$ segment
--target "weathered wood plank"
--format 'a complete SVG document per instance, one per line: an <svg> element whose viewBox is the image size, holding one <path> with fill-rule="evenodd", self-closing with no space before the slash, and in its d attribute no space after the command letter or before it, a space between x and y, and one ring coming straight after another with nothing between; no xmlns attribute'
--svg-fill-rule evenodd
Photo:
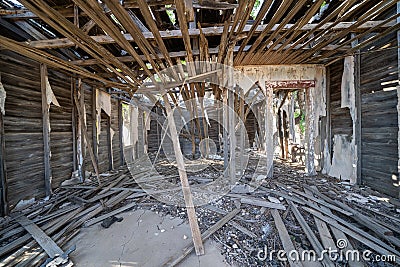
<svg viewBox="0 0 400 267"><path fill-rule="evenodd" d="M61 38L57 39L44 40L36 41L32 41L28 43L31 47L52 49L56 48L69 47L75 46L75 43L71 41L67 38ZM205 36L209 36L222 35L224 31L222 26L217 27L208 27L202 28ZM163 39L182 38L182 32L179 30L172 30L170 31L160 31L160 34ZM109 44L117 42L107 35L99 35L97 36L91 36L92 39L100 44ZM368 21L358 27L355 31L360 30L368 29L381 23L383 21ZM332 28L332 30L337 31L343 30L354 24L356 22L341 22ZM199 29L190 29L188 30L190 37L195 37L200 35ZM264 25L259 25L255 31L255 35L261 33L266 29L268 25L266 24ZM304 31L308 31L316 27L317 24L307 24L299 30ZM143 32L143 34L146 39L153 40L154 36L152 32ZM124 34L124 38L131 42L135 40L133 38L130 34ZM251 29L251 25L246 25L243 30L243 32L249 32ZM287 30L294 26L293 24L288 24L281 30ZM326 23L327 24L319 29L322 31L328 27L333 23ZM381 28L387 28L396 24L393 22L385 25ZM270 33L274 31L278 28L279 24L277 24L270 29Z"/></svg>
<svg viewBox="0 0 400 267"><path fill-rule="evenodd" d="M42 99L42 116L43 134L44 156L44 170L45 192L48 197L52 194L52 173L50 160L51 156L50 145L50 125L49 106L47 98L47 67L45 64L40 64L41 91Z"/></svg>
<svg viewBox="0 0 400 267"><path fill-rule="evenodd" d="M230 212L219 221L204 232L201 236L202 240L206 240L207 239L218 230L222 227L240 212L240 209L236 209ZM183 253L176 257L172 257L169 261L162 265L163 266L171 266L169 267L175 266L181 262L182 260L194 250L194 245L190 244L183 249Z"/></svg>
<svg viewBox="0 0 400 267"><path fill-rule="evenodd" d="M292 251L296 251L296 249L292 242L292 241L279 213L277 210L271 210L271 215L273 216L276 228L277 228L279 235L281 241L284 249L287 253ZM293 267L299 267L304 266L300 263L302 262L294 261L289 257L288 256L288 261L290 266Z"/></svg>
<svg viewBox="0 0 400 267"><path fill-rule="evenodd" d="M32 236L36 241L45 251L49 256L51 258L53 258L58 255L62 255L64 253L60 247L41 229L33 222L25 216L21 216L16 218L16 221L24 227L28 233L30 233Z"/></svg>
<svg viewBox="0 0 400 267"><path fill-rule="evenodd" d="M275 209L286 210L286 208L284 205L267 201L263 200L260 200L252 198L247 197L243 197L240 199L241 203L246 204L254 205L263 207Z"/></svg>
<svg viewBox="0 0 400 267"><path fill-rule="evenodd" d="M177 132L176 125L174 119L172 110L167 95L164 94L163 98L165 105L168 118L168 126L171 137L173 144L179 174L182 186L182 189L190 226L195 249L198 256L204 254L204 249L196 214L192 197L193 198L185 169L185 166Z"/></svg>
<svg viewBox="0 0 400 267"><path fill-rule="evenodd" d="M5 153L5 146L4 125L3 114L4 113L0 112L0 216L4 216L8 215L9 211L8 196L8 192L7 175L5 159L6 154Z"/></svg>

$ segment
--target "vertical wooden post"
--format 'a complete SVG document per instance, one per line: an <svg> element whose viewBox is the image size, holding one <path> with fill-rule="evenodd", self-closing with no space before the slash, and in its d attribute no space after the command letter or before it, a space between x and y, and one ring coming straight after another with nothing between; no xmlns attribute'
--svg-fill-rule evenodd
<svg viewBox="0 0 400 267"><path fill-rule="evenodd" d="M245 140L245 130L246 132L245 123L245 115L244 106L245 94L243 89L241 88L239 88L240 92L240 98L239 102L240 110L240 121L241 119L240 128L240 171L241 175L244 175L244 160Z"/></svg>
<svg viewBox="0 0 400 267"><path fill-rule="evenodd" d="M198 223L191 192L190 187L188 180L183 157L180 145L175 122L174 119L173 114L168 98L165 93L163 97L167 114L168 124L174 148L175 155L179 174L183 193L185 203L186 207L193 240L195 249L197 255L204 255L204 248Z"/></svg>
<svg viewBox="0 0 400 267"><path fill-rule="evenodd" d="M331 165L332 157L331 153L332 149L332 145L331 124L331 96L330 98L331 92L331 77L330 70L328 67L326 70L327 83L326 88L326 115L327 119L326 122L326 138L327 142L326 147L327 150L325 155L328 157L323 160L327 161L325 165L327 168L326 170L328 171L328 165L329 167Z"/></svg>
<svg viewBox="0 0 400 267"><path fill-rule="evenodd" d="M120 157L120 166L122 166L125 164L124 153L123 148L124 150L123 137L123 131L124 127L123 116L123 102L122 100L118 100L118 121L119 135L119 139Z"/></svg>
<svg viewBox="0 0 400 267"><path fill-rule="evenodd" d="M97 90L96 88L92 88L92 125L93 151L94 157L97 164L98 164L98 122L97 117L98 119L97 112Z"/></svg>
<svg viewBox="0 0 400 267"><path fill-rule="evenodd" d="M44 154L44 174L45 190L46 196L50 196L52 193L51 182L52 184L52 175L50 157L51 159L50 142L50 124L49 109L49 105L47 101L46 87L47 67L45 64L40 64L41 89L42 103L42 118L43 132Z"/></svg>
<svg viewBox="0 0 400 267"><path fill-rule="evenodd" d="M307 88L309 89L305 89L306 99L306 140L307 144L306 151L306 171L309 176L317 175L316 174L314 159L314 141L315 131L314 127L315 125L314 102L313 97L313 93L311 92L312 88Z"/></svg>
<svg viewBox="0 0 400 267"><path fill-rule="evenodd" d="M80 140L80 149L81 149L80 153L82 157L81 160L81 166L80 177L81 181L84 181L86 177L85 176L85 167L86 147L86 143L84 143L89 141L84 138L85 132L84 134L84 130L86 126L86 114L84 111L81 115L83 119L83 121L80 125L79 129L80 133L80 137L79 142ZM84 98L85 94L84 93L84 88L83 88L81 79L79 77L78 81L78 85L79 95L80 106L83 107L85 106Z"/></svg>
<svg viewBox="0 0 400 267"><path fill-rule="evenodd" d="M8 196L7 189L8 191L7 179L7 175L5 159L6 152L5 151L5 142L4 125L3 114L4 113L0 112L0 180L1 178L0 187L1 185L0 192L0 204L1 202L0 210L0 214L1 216L5 216L9 214Z"/></svg>
<svg viewBox="0 0 400 267"><path fill-rule="evenodd" d="M229 139L230 143L229 150L230 154L229 169L230 178L234 181L236 176L236 142L235 127L236 123L235 108L234 104L235 100L235 92L233 91L233 87L232 84L228 90L229 118L229 129L228 127L229 135Z"/></svg>
<svg viewBox="0 0 400 267"><path fill-rule="evenodd" d="M109 170L113 170L114 169L113 158L112 140L111 131L111 116L107 116L107 125L106 129L107 135L107 144L108 156L109 166Z"/></svg>
<svg viewBox="0 0 400 267"><path fill-rule="evenodd" d="M265 81L260 81L260 86L265 92L266 97L265 104L264 118L265 124L264 141L265 139L265 148L267 159L267 172L268 170L267 177L269 178L273 178L273 169L274 147L274 128L273 126L274 122L273 115L274 117L273 102L273 88L268 86L267 88Z"/></svg>
<svg viewBox="0 0 400 267"><path fill-rule="evenodd" d="M397 176L399 188L399 193L398 197L400 198L400 29L398 32L397 30L397 34L398 54L398 73L399 83L397 87L398 105L397 104L398 114L398 124L399 128L398 135L398 172ZM400 1L398 1L397 4L397 14L400 14ZM397 18L397 23L400 24L400 17Z"/></svg>
<svg viewBox="0 0 400 267"><path fill-rule="evenodd" d="M282 110L282 123L283 127L284 141L284 147L285 159L288 159L289 151L289 134L288 123L288 119L287 112L284 110Z"/></svg>
<svg viewBox="0 0 400 267"><path fill-rule="evenodd" d="M73 170L75 171L78 169L77 158L78 157L77 152L76 131L77 127L76 112L76 108L74 102L74 94L76 89L74 88L76 87L75 80L72 76L71 78L71 101L72 107L71 118L73 142Z"/></svg>
<svg viewBox="0 0 400 267"><path fill-rule="evenodd" d="M281 108L277 110L278 116L278 132L279 140L281 151L281 155L282 159L285 158L284 143L283 129L282 122L282 110Z"/></svg>
<svg viewBox="0 0 400 267"><path fill-rule="evenodd" d="M360 83L361 61L361 56L359 52L355 56L355 68L354 72L355 78L355 101L356 117L356 121L354 122L355 126L355 131L354 135L356 148L356 155L357 159L356 166L356 180L357 184L361 185L362 181L362 139L362 112L361 89Z"/></svg>

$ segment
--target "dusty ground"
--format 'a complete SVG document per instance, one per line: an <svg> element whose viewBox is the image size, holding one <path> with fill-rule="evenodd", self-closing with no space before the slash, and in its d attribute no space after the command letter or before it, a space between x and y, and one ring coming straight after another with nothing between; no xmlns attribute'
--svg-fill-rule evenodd
<svg viewBox="0 0 400 267"><path fill-rule="evenodd" d="M187 244L191 242L191 238L189 225L179 218L172 218L169 216L161 216L155 212L147 210L137 210L118 215L125 219L121 222L116 222L107 229L103 228L100 223L87 228L83 228L78 236L71 241L71 245L76 244L77 248L75 252L70 255L76 266L123 266L127 267L134 266L161 266L172 256L180 252ZM224 256L221 255L219 249L216 245L215 241L210 240L205 243L206 255L198 257L193 253L184 260L179 266L199 266L206 267L210 266L221 267L229 266L224 261ZM183 239L185 235L187 239Z"/></svg>

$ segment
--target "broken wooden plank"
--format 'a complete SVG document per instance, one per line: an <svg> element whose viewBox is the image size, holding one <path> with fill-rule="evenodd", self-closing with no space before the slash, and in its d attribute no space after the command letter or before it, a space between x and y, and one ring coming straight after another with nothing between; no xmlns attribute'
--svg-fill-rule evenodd
<svg viewBox="0 0 400 267"><path fill-rule="evenodd" d="M84 112L84 110L82 106L80 104L75 94L74 96L75 104L77 108L78 114L79 119L80 119L83 130L84 135L91 159L93 167L95 171L96 175L96 176L100 187L101 184L98 167L96 159L91 145L90 140L88 136L87 130L83 116Z"/></svg>
<svg viewBox="0 0 400 267"><path fill-rule="evenodd" d="M381 225L377 224L367 216L353 209L344 203L340 202L336 200L330 200L332 204L336 205L342 209L347 211L353 214L352 218L362 225L368 228L374 232L379 236L384 239L385 239L399 247L400 247L400 240L396 238L393 236L393 232L389 229ZM320 197L324 196L325 199L328 200L326 196L325 196L313 187L307 186L307 190L308 189Z"/></svg>
<svg viewBox="0 0 400 267"><path fill-rule="evenodd" d="M282 204L275 203L263 200L261 200L253 198L246 197L242 197L241 199L240 197L241 203L246 204L254 205L263 207L275 209L286 210L286 207Z"/></svg>
<svg viewBox="0 0 400 267"><path fill-rule="evenodd" d="M203 241L207 239L218 230L222 227L240 212L240 208L237 208L229 213L219 221L204 232L201 236L201 237ZM161 266L168 266L172 267L177 265L178 264L195 249L192 243L184 248L182 254L178 254L180 255L176 257L173 257Z"/></svg>
<svg viewBox="0 0 400 267"><path fill-rule="evenodd" d="M322 245L311 229L310 227L301 214L294 203L290 201L288 201L289 205L290 205L294 215L301 226L307 237L313 248L319 257L324 256L322 262L326 264L326 266L330 266L333 267L335 266L333 262L325 255L322 254L322 253L324 249Z"/></svg>
<svg viewBox="0 0 400 267"><path fill-rule="evenodd" d="M0 216L7 216L9 213L8 192L7 173L6 168L5 155L6 157L5 143L4 122L3 114L4 113L0 112ZM0 80L0 86L2 89L2 85Z"/></svg>
<svg viewBox="0 0 400 267"><path fill-rule="evenodd" d="M288 253L292 251L296 251L296 249L292 242L288 232L286 228L278 211L276 210L271 210L271 215L273 216L276 228L277 228L281 242L286 253ZM299 267L304 266L298 261L294 261L291 257L287 257L288 259L289 265L292 267Z"/></svg>
<svg viewBox="0 0 400 267"><path fill-rule="evenodd" d="M44 64L40 64L41 93L42 105L42 118L43 134L44 156L44 178L45 190L46 196L50 196L52 193L52 173L50 161L51 156L50 145L50 118L49 111L50 105L47 98L48 93L47 90L48 85L47 74L47 66Z"/></svg>
<svg viewBox="0 0 400 267"><path fill-rule="evenodd" d="M400 264L400 253L395 249L386 244L380 240L374 237L363 231L351 224L345 224L341 225L341 224L336 223L331 225L334 227L362 243L382 255L396 255L396 262ZM334 222L328 219L330 218L323 215L310 208L305 207L304 209L312 214L330 224ZM340 220L335 219L338 221Z"/></svg>
<svg viewBox="0 0 400 267"><path fill-rule="evenodd" d="M227 223L243 233L254 239L255 238L258 236L246 228L242 226L234 221L231 221ZM217 213L221 214L225 216L228 212L215 206L209 205L207 205L203 207L206 208L216 213ZM238 217L239 219L239 216Z"/></svg>
<svg viewBox="0 0 400 267"><path fill-rule="evenodd" d="M32 221L25 216L21 216L17 218L16 217L16 221L23 226L28 233L34 238L39 245L43 248L50 258L54 258L56 256L61 255L64 253L60 247L40 228Z"/></svg>
<svg viewBox="0 0 400 267"><path fill-rule="evenodd" d="M172 110L169 101L168 97L165 93L163 96L168 119L168 126L171 137L173 144L178 171L180 177L185 204L187 211L190 226L193 240L197 255L201 255L204 254L204 249L199 228L194 206L193 199L185 168L185 165L181 149Z"/></svg>

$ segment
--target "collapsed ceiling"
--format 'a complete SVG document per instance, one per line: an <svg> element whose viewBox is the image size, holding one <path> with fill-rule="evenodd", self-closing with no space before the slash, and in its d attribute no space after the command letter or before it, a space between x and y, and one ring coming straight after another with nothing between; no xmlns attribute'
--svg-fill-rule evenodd
<svg viewBox="0 0 400 267"><path fill-rule="evenodd" d="M161 71L167 68L192 62L206 61L237 66L242 65L306 64L311 63L326 65L366 47L374 41L400 28L396 21L398 15L393 11L397 1L391 0L382 1L330 0L252 0L248 1L222 0L218 1L194 0L177 1L167 0L131 0L127 1L107 0L45 0L5 0L0 3L0 24L3 32L0 38L0 47L9 49L55 68L86 78L100 87L109 88L132 96L143 83L153 83L155 74L163 81ZM174 74L170 77L176 84L181 82L182 76ZM233 59L229 62L228 52L233 52ZM375 50L389 48L371 47ZM200 90L196 86L192 90Z"/></svg>

